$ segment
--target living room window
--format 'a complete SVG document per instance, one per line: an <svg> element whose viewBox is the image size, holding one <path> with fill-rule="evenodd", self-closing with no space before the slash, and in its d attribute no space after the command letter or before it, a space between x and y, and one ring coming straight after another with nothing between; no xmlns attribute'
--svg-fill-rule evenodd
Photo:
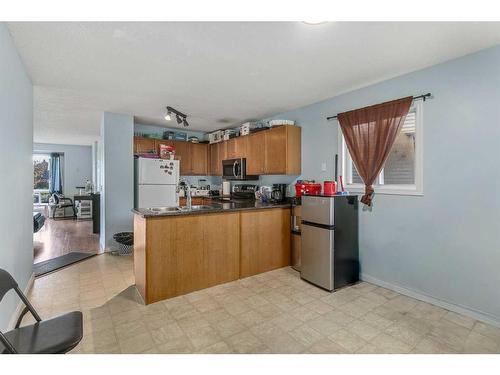
<svg viewBox="0 0 500 375"><path fill-rule="evenodd" d="M47 205L50 197L50 154L33 154L33 172L34 176L33 197L33 205Z"/></svg>
<svg viewBox="0 0 500 375"><path fill-rule="evenodd" d="M388 194L415 195L423 195L423 116L422 101L416 101L409 110L408 114L382 170L377 179L374 185L375 193ZM343 136L339 126L339 135L340 165L347 191L356 192L364 192L364 184L357 172L349 153Z"/></svg>

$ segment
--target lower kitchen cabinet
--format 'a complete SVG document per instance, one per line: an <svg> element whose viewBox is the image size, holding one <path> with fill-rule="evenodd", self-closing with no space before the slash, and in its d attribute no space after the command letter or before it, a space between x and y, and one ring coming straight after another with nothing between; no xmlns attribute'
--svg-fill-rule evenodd
<svg viewBox="0 0 500 375"><path fill-rule="evenodd" d="M146 218L135 215L134 222L134 233L139 237L135 240L134 251L134 262L136 285L146 304L238 279L240 259L239 245L240 241L239 222L240 217L238 212L231 213L200 215L186 215L166 217Z"/></svg>
<svg viewBox="0 0 500 375"><path fill-rule="evenodd" d="M269 208L244 211L231 211L219 213L194 214L144 217L138 214L134 215L134 266L136 287L146 304L177 296L278 268L290 265L290 208Z"/></svg>
<svg viewBox="0 0 500 375"><path fill-rule="evenodd" d="M241 262L240 277L246 277L290 265L290 252L291 248L290 239L290 209L265 209L263 210L250 210L241 212Z"/></svg>
<svg viewBox="0 0 500 375"><path fill-rule="evenodd" d="M192 205L208 205L212 203L212 199L208 197L192 197ZM187 202L187 198L185 197L180 197L179 200L179 205L182 206L186 206Z"/></svg>

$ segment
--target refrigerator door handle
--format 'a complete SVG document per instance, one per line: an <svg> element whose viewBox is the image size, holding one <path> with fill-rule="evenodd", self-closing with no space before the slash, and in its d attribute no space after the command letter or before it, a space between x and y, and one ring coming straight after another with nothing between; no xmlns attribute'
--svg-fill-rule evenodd
<svg viewBox="0 0 500 375"><path fill-rule="evenodd" d="M335 230L335 225L331 225L321 224L311 222L303 220L300 222L304 225L315 227L323 229L331 230Z"/></svg>

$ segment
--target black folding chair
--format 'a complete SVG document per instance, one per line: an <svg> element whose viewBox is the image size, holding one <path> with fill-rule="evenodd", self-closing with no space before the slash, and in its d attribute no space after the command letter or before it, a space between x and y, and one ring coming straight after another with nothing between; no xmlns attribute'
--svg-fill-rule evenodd
<svg viewBox="0 0 500 375"><path fill-rule="evenodd" d="M61 354L66 353L78 345L83 336L83 324L82 313L79 311L75 311L58 316L51 319L42 320L26 297L19 288L17 283L7 271L0 269L0 302L9 290L14 289L17 294L25 305L23 310L18 319L14 329L5 333L0 332L0 353L13 354ZM37 322L31 325L20 327L21 322L23 318L28 311L33 315Z"/></svg>
<svg viewBox="0 0 500 375"><path fill-rule="evenodd" d="M73 212L73 217L76 218L77 216L76 210L72 199L70 198L64 197L64 195L57 193L53 193L50 199L49 200L49 206L53 208L53 218L55 221L56 217L56 211L62 209L64 210L67 207L71 208Z"/></svg>

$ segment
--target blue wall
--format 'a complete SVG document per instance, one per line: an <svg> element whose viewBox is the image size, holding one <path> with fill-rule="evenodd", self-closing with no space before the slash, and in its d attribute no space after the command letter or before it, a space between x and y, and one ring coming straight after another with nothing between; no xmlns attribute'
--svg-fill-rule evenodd
<svg viewBox="0 0 500 375"><path fill-rule="evenodd" d="M101 248L108 250L114 247L115 243L112 236L118 232L133 230L133 216L132 211L134 199L133 191L134 187L133 146L133 134L134 128L133 117L128 115L104 112L102 116L101 129L101 141L102 149L100 153L101 163L101 169L103 185L101 193L101 229L100 238Z"/></svg>
<svg viewBox="0 0 500 375"><path fill-rule="evenodd" d="M10 272L17 281L21 289L25 289L32 273L33 255L33 230L32 207L33 171L32 151L33 147L33 90L31 81L19 56L8 31L4 23L0 23L0 177L3 181L0 185L0 197L2 197L2 211L0 215L0 267ZM5 330L19 302L18 298L11 290L0 303L0 330Z"/></svg>
<svg viewBox="0 0 500 375"><path fill-rule="evenodd" d="M147 134L153 137L155 136L162 139L163 132L166 131L183 132L187 133L188 137L192 136L196 136L201 140L205 140L205 133L198 131L192 131L188 130L182 126L180 127L175 127L169 128L151 125L147 125L143 124L135 123L134 128L134 133L138 132L142 134Z"/></svg>
<svg viewBox="0 0 500 375"><path fill-rule="evenodd" d="M302 128L302 177L322 181L333 177L333 157L337 152L338 122L326 121L325 117L340 112L410 95L431 92L435 98L424 103L424 196L376 195L373 210L360 212L360 251L362 274L365 279L450 305L455 309L500 325L500 301L498 289L500 282L500 185L500 47L496 47L351 92L273 117L295 120ZM327 162L327 172L321 172L321 162Z"/></svg>
<svg viewBox="0 0 500 375"><path fill-rule="evenodd" d="M84 186L87 179L92 180L92 146L65 145L40 143L35 143L33 147L33 152L44 153L58 152L64 154L63 163L63 191L65 195L70 197L78 193L76 186Z"/></svg>

